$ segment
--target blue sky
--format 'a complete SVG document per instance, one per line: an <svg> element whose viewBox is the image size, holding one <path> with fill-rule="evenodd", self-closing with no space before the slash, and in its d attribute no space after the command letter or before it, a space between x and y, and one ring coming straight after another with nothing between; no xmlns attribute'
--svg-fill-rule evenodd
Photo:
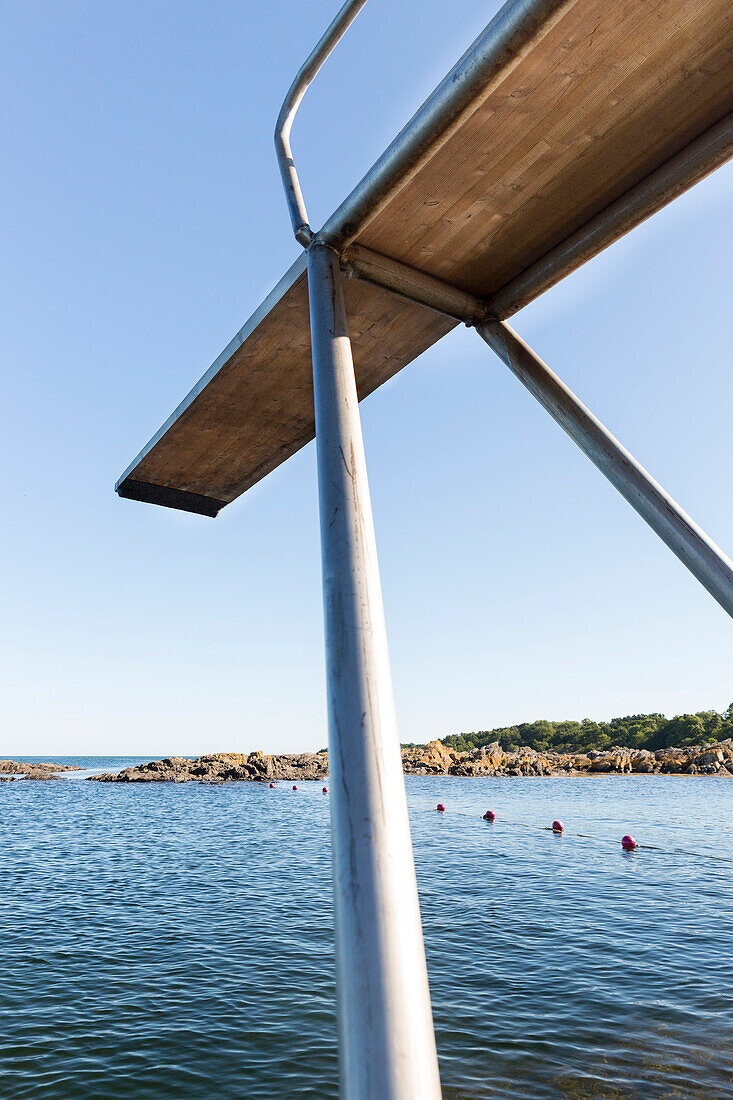
<svg viewBox="0 0 733 1100"><path fill-rule="evenodd" d="M272 148L273 122L292 75L335 11L333 2L45 2L6 3L0 55L2 164L2 449L4 510L0 753L151 753L318 748L326 743L315 459L312 444L213 521L116 499L113 482L296 257ZM523 720L725 708L733 697L733 635L729 619L474 334L461 328L362 404L401 735L411 741ZM518 315L512 323L721 547L733 552L730 320L733 169L727 166ZM293 136L313 224L323 221L499 6L467 0L459 6L422 0L371 0L304 101Z"/></svg>

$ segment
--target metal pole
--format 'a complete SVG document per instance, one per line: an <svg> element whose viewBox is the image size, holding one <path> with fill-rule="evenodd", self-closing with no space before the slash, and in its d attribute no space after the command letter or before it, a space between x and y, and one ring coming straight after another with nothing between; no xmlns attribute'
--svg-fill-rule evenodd
<svg viewBox="0 0 733 1100"><path fill-rule="evenodd" d="M441 1094L397 726L393 698L381 590L354 371L337 255L328 248L314 243L307 254L319 489L326 644L338 999L342 1093L346 1100L439 1100Z"/></svg>
<svg viewBox="0 0 733 1100"><path fill-rule="evenodd" d="M517 334L505 322L482 322L475 327L481 336L574 441L728 613L733 617L733 563L697 525Z"/></svg>

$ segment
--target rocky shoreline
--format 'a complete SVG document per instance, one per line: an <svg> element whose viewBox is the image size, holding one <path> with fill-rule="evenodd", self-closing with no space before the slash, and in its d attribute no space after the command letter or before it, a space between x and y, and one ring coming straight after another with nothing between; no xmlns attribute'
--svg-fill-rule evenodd
<svg viewBox="0 0 733 1100"><path fill-rule="evenodd" d="M467 751L453 751L438 741L419 747L402 750L405 774L442 774L458 776L577 776L607 774L665 774L733 776L733 737L720 742L682 748L667 748L653 751L616 746L606 750L583 753L538 752L526 746L506 753L497 742Z"/></svg>
<svg viewBox="0 0 733 1100"><path fill-rule="evenodd" d="M404 774L467 777L538 777L658 774L733 776L733 737L719 742L682 748L666 748L655 751L619 747L585 753L538 752L528 747L505 753L498 742L467 751L451 750L439 741L402 750ZM196 759L169 757L126 768L118 773L104 773L86 777L91 781L112 783L175 782L224 783L240 781L258 782L324 780L328 774L328 753L324 750L317 753L269 755L257 750L248 754L228 753L207 754ZM76 765L61 765L48 762L33 764L0 759L0 782L23 778L33 780L53 780L61 772L82 770Z"/></svg>
<svg viewBox="0 0 733 1100"><path fill-rule="evenodd" d="M521 777L526 776L575 776L653 774L706 775L733 777L733 738L721 742L690 747L661 749L656 752L619 747L579 754L541 753L524 746L513 752L503 752L498 742L473 750L462 752L450 750L439 741L402 750L404 774L421 775ZM124 769L119 774L105 773L88 778L97 782L187 782L222 783L238 781L321 780L328 775L328 752L272 755L258 751L247 754L222 753L205 755L194 760L171 757Z"/></svg>

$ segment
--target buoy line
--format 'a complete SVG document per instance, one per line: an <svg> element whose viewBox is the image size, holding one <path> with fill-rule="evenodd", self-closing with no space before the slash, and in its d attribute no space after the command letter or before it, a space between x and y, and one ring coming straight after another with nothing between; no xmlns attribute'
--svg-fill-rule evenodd
<svg viewBox="0 0 733 1100"><path fill-rule="evenodd" d="M608 844L616 843L605 837L601 837L593 834L571 833L566 833L564 827L557 829L553 827L563 823L558 821L548 826L535 825L528 823L494 818L493 823L490 819L483 817L476 818L471 814L465 811L457 810L448 816L462 816L471 820L486 821L490 823L550 832L557 836L567 835L584 839L589 839ZM634 842L634 846L624 850L649 850L679 854L705 859L723 862L733 863L733 857L727 857L676 848L666 848L661 846ZM439 812L442 816L447 812L445 806L441 803Z"/></svg>
<svg viewBox="0 0 733 1100"><path fill-rule="evenodd" d="M626 835L621 840L622 849L626 851L648 850L679 854L721 862L733 863L733 857L727 857L676 848L667 848L657 845L646 844L635 841L633 837ZM524 828L552 833L557 836L567 835L583 839L588 839L608 844L615 843L606 837L601 837L594 834L566 833L564 823L556 819L550 826L533 825L529 823L501 819L498 824ZM478 821L484 820L490 824L497 824L495 811L488 810ZM458 810L453 812L451 816L460 816L473 820L478 820L471 814L464 811ZM436 811L442 815L447 812L446 807L443 803L437 803ZM321 794L328 794L328 788L324 786ZM271 782L268 787L274 788L275 784ZM298 790L297 785L293 785L292 790Z"/></svg>

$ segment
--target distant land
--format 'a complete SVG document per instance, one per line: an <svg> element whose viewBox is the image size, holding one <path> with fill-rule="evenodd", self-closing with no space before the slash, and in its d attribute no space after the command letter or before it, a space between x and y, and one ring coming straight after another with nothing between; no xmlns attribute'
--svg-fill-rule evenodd
<svg viewBox="0 0 733 1100"><path fill-rule="evenodd" d="M405 774L468 777L517 777L654 774L733 776L733 704L723 713L707 711L667 718L659 713L629 716L599 723L591 720L554 722L543 720L479 732L455 734L423 745L402 745L402 761ZM328 774L328 753L324 748L317 753L267 754L259 750L248 753L211 753L198 758L170 757L125 768L117 773L96 774L87 778L100 783L200 782L209 783L324 780ZM63 767L52 763L30 764L0 759L0 779L54 779L54 772L74 769L74 765Z"/></svg>
<svg viewBox="0 0 733 1100"><path fill-rule="evenodd" d="M466 776L569 776L608 774L664 774L733 776L733 703L724 714L708 711L666 719L662 714L634 715L600 723L589 720L556 722L546 720L474 733L453 735L422 745L402 745L403 768L406 774ZM92 778L102 782L199 781L209 782L299 780L322 780L328 773L328 755L326 749L314 754L269 755L259 752L245 754L213 754L193 760L171 758Z"/></svg>

